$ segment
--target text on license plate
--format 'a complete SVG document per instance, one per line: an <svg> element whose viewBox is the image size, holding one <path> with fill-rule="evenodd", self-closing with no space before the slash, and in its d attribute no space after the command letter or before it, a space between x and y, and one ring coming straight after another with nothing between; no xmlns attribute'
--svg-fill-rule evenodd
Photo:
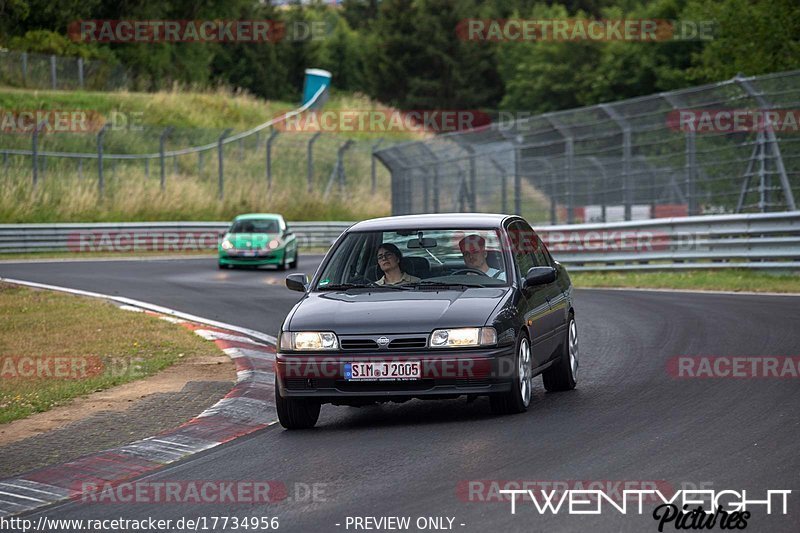
<svg viewBox="0 0 800 533"><path fill-rule="evenodd" d="M359 362L345 363L345 380L407 380L420 379L421 375L421 363L417 361L413 362Z"/></svg>

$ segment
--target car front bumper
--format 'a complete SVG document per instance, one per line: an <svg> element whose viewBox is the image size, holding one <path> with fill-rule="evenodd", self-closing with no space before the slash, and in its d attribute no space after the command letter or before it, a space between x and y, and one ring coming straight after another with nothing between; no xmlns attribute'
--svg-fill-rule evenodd
<svg viewBox="0 0 800 533"><path fill-rule="evenodd" d="M218 262L223 265L230 265L243 266L250 265L254 266L269 265L279 265L283 262L285 254L285 248L278 248L280 249L271 250L267 252L259 251L254 256L246 255L238 251L218 251Z"/></svg>
<svg viewBox="0 0 800 533"><path fill-rule="evenodd" d="M304 355L281 353L276 354L275 369L280 395L286 398L314 398L324 403L333 403L350 398L363 398L378 401L402 401L412 398L430 398L466 395L481 395L508 391L514 378L514 351L513 345L489 349L471 350L427 350L411 353L386 352L382 354L346 353ZM401 381L345 380L343 367L348 363L364 361L421 362L421 378Z"/></svg>

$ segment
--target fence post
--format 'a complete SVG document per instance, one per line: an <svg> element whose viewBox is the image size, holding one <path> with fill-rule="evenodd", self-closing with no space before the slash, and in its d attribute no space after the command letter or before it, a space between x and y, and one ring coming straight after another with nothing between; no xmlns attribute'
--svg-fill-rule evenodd
<svg viewBox="0 0 800 533"><path fill-rule="evenodd" d="M51 75L52 89L55 90L57 89L57 78L56 59L56 55L50 55L50 67Z"/></svg>
<svg viewBox="0 0 800 533"><path fill-rule="evenodd" d="M103 138L110 124L106 123L100 130L97 135L98 170L98 188L99 196L102 198L104 194L105 182L104 184L103 165Z"/></svg>
<svg viewBox="0 0 800 533"><path fill-rule="evenodd" d="M522 152L521 148L522 136L517 136L515 144L514 178L514 214L521 215L521 162Z"/></svg>
<svg viewBox="0 0 800 533"><path fill-rule="evenodd" d="M198 175L202 175L204 163L204 152L199 150L198 155Z"/></svg>
<svg viewBox="0 0 800 533"><path fill-rule="evenodd" d="M167 138L174 128L170 126L164 129L160 136L159 141L159 149L160 171L160 188L163 193L165 190L165 142Z"/></svg>
<svg viewBox="0 0 800 533"><path fill-rule="evenodd" d="M574 178L573 174L574 160L574 141L571 136L566 138L565 153L566 151L565 168L566 172L565 172L567 191L566 190L567 218L567 223L571 224L575 223L574 208L574 191Z"/></svg>
<svg viewBox="0 0 800 533"><path fill-rule="evenodd" d="M83 180L83 158L78 158L78 169L79 179Z"/></svg>
<svg viewBox="0 0 800 533"><path fill-rule="evenodd" d="M40 132L47 122L47 121L42 120L36 127L33 132L32 137L32 157L33 187L36 188L38 184L38 146L39 136Z"/></svg>
<svg viewBox="0 0 800 533"><path fill-rule="evenodd" d="M792 211L797 209L795 202L794 195L790 184L777 137L771 124L767 123L764 134L771 149L771 155L775 163L784 196L788 209ZM766 99L762 93L758 92L748 79L739 74L734 79L752 98L756 100L762 111L771 109L770 104Z"/></svg>
<svg viewBox="0 0 800 533"><path fill-rule="evenodd" d="M79 86L82 90L84 87L84 65L83 58L78 57L77 61L78 71Z"/></svg>
<svg viewBox="0 0 800 533"><path fill-rule="evenodd" d="M376 192L376 160L375 153L376 151L384 140L382 137L378 142L372 145L371 152L371 193L374 195Z"/></svg>
<svg viewBox="0 0 800 533"><path fill-rule="evenodd" d="M278 130L272 130L267 140L266 145L266 174L268 190L270 190L272 185L272 145L279 132Z"/></svg>
<svg viewBox="0 0 800 533"><path fill-rule="evenodd" d="M8 152L3 152L3 162L4 172L6 176L8 173L8 163L9 159L8 156Z"/></svg>
<svg viewBox="0 0 800 533"><path fill-rule="evenodd" d="M313 171L314 167L313 162L313 146L314 144L321 134L321 132L316 132L311 138L308 143L307 148L307 189L308 193L311 193L313 188Z"/></svg>
<svg viewBox="0 0 800 533"><path fill-rule="evenodd" d="M624 217L626 221L631 220L632 216L631 214L633 201L630 181L630 165L632 154L631 131L631 126L623 116L608 104L600 104L599 107L621 128L623 136L622 157L622 182L624 210Z"/></svg>
<svg viewBox="0 0 800 533"><path fill-rule="evenodd" d="M28 61L28 56L27 52L23 52L21 55L22 72L22 76L23 86L27 86Z"/></svg>
<svg viewBox="0 0 800 533"><path fill-rule="evenodd" d="M229 135L233 128L225 129L218 139L217 145L218 151L218 196L219 200L224 200L224 156L223 152L224 146L223 140Z"/></svg>

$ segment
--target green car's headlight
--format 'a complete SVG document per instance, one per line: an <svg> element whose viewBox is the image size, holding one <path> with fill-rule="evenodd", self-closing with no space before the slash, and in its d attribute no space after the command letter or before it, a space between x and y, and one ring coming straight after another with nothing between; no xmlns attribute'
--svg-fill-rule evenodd
<svg viewBox="0 0 800 533"><path fill-rule="evenodd" d="M280 349L285 350L310 351L338 350L338 341L336 335L332 332L282 332L280 339Z"/></svg>
<svg viewBox="0 0 800 533"><path fill-rule="evenodd" d="M492 327L483 327L481 328L467 328L445 329L434 330L431 335L429 345L433 348L485 346L493 345L497 343L497 335L496 330Z"/></svg>
<svg viewBox="0 0 800 533"><path fill-rule="evenodd" d="M280 239L276 238L271 240L268 244L268 245L270 249L274 249L278 248L282 244Z"/></svg>
<svg viewBox="0 0 800 533"><path fill-rule="evenodd" d="M224 250L229 250L235 247L233 245L227 238L222 241L221 246Z"/></svg>

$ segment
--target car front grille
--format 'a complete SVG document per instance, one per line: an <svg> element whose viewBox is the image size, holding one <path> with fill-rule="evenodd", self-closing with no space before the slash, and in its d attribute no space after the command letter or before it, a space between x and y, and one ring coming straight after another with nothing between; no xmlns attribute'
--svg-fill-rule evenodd
<svg viewBox="0 0 800 533"><path fill-rule="evenodd" d="M424 337L420 337L418 338L403 338L392 340L389 345L389 349L404 349L421 348L425 348L427 344L427 339Z"/></svg>
<svg viewBox="0 0 800 533"><path fill-rule="evenodd" d="M427 337L402 337L391 339L388 345L384 348L379 346L377 342L377 338L368 338L364 337L358 338L346 338L340 338L340 346L343 351L373 351L381 349L398 350L421 349L427 346Z"/></svg>
<svg viewBox="0 0 800 533"><path fill-rule="evenodd" d="M376 341L371 339L365 339L341 339L340 342L341 348L344 350L372 350L377 349L378 346Z"/></svg>

